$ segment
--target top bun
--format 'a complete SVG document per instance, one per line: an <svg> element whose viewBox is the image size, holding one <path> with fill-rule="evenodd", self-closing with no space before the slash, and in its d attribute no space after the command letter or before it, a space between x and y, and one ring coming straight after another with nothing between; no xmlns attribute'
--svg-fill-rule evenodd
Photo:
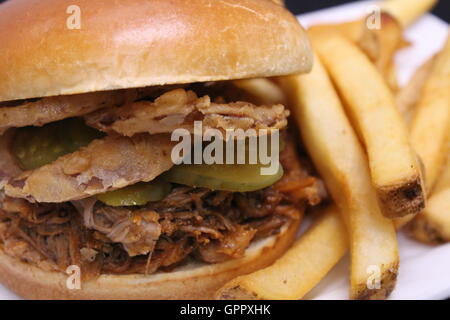
<svg viewBox="0 0 450 320"><path fill-rule="evenodd" d="M100 0L13 0L0 4L0 101L91 92L96 91L147 86L275 76L309 71L312 64L311 49L305 33L294 16L282 7L268 0ZM80 29L68 29L74 13L70 9L73 4L80 8Z"/></svg>

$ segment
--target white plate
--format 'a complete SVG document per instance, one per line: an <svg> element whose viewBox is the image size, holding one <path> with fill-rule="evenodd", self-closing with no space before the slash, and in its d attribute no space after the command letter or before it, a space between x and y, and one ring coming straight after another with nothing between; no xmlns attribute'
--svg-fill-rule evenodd
<svg viewBox="0 0 450 320"><path fill-rule="evenodd" d="M450 297L450 244L436 247L425 246L406 238L403 234L399 238L401 258L401 267L397 287L390 299L442 299ZM398 54L397 60L400 84L405 84L414 71L414 70L442 47L446 38L448 30L448 24L431 15L427 15L407 31L406 37L414 45ZM348 258L344 258L333 270L306 298L312 299L348 299ZM357 18L365 14L368 6L372 0L344 5L299 16L303 25L308 26L322 22L340 22ZM4 287L0 285L0 299L20 299L16 295Z"/></svg>
<svg viewBox="0 0 450 320"><path fill-rule="evenodd" d="M399 234L399 241L401 260L400 271L397 286L389 299L441 299L450 298L450 244L433 247L421 244L407 238L404 234ZM417 68L430 57L440 50L444 44L448 33L448 24L429 13L406 31L406 38L412 43L411 47L401 51L396 58L398 70L399 83L404 86ZM320 23L344 22L364 16L373 1L356 2L299 16L301 23L306 27ZM333 270L306 298L311 299L348 299L348 280L349 260L347 256Z"/></svg>

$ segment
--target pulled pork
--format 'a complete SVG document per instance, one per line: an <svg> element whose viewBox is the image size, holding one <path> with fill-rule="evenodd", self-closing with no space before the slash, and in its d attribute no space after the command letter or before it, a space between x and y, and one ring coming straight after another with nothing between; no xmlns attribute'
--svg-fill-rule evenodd
<svg viewBox="0 0 450 320"><path fill-rule="evenodd" d="M109 207L92 198L58 204L38 204L2 195L0 214L0 244L7 254L45 269L64 271L70 265L75 264L81 266L84 277L93 277L103 274L152 273L158 270L169 270L183 262L193 259L209 263L215 263L241 257L252 241L275 234L290 221L301 218L305 204L317 204L323 196L320 182L311 176L298 159L295 148L290 143L280 156L285 172L283 178L273 186L256 192L236 193L177 185L171 193L162 200L139 207Z"/></svg>

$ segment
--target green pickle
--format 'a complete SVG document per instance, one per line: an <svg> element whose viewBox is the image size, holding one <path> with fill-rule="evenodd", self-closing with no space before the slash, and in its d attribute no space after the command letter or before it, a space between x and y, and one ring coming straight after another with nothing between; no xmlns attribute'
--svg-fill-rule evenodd
<svg viewBox="0 0 450 320"><path fill-rule="evenodd" d="M97 199L110 206L141 206L146 204L149 202L162 200L171 190L171 184L165 181L162 181L158 179L150 182L142 182L120 189L97 195Z"/></svg>
<svg viewBox="0 0 450 320"><path fill-rule="evenodd" d="M213 190L219 190L235 192L249 192L263 189L272 185L276 182L281 179L284 173L283 168L279 162L278 171L272 175L261 175L261 169L269 166L258 163L259 164L197 164L177 165L161 176L166 180L174 183L186 185L194 187L201 187ZM285 148L285 141L280 137L280 152ZM248 141L246 141L246 159L249 159L248 152ZM270 153L270 139L269 141L269 155Z"/></svg>
<svg viewBox="0 0 450 320"><path fill-rule="evenodd" d="M12 147L12 151L22 168L26 170L32 170L52 162L61 156L71 153L90 143L93 139L101 138L104 134L86 125L82 119L75 118L71 118L48 124L41 127L24 127L17 130Z"/></svg>
<svg viewBox="0 0 450 320"><path fill-rule="evenodd" d="M262 189L272 185L280 179L283 175L283 169L281 163L277 172L273 175L262 175L260 170L264 166L260 164L244 164L240 165L236 164L216 164L208 165L204 164L196 165L181 165L175 166L163 175L164 179L171 182L196 187L201 187L208 188L212 190L222 190L236 192L248 192Z"/></svg>

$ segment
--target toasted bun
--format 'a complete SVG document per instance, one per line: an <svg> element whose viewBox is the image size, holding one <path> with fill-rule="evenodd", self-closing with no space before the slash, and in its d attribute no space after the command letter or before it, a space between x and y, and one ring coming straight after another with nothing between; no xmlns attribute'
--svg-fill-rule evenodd
<svg viewBox="0 0 450 320"><path fill-rule="evenodd" d="M215 292L224 284L237 276L252 272L270 265L285 252L294 240L300 221L297 221L284 228L279 234L256 242L247 250L244 258L232 260L224 263L207 265L196 263L181 267L167 273L158 273L150 276L140 275L103 275L97 279L81 284L81 290L68 290L66 284L68 276L58 272L50 272L17 260L0 251L0 281L19 295L28 299L159 299L163 300L176 299L212 299Z"/></svg>
<svg viewBox="0 0 450 320"><path fill-rule="evenodd" d="M281 6L269 0L124 0L118 1L100 0L15 0L0 4L0 75L0 101L136 87L282 75L310 71L312 60L310 46L304 31L294 16ZM77 11L70 11L75 3L80 9L80 29L68 29L74 24Z"/></svg>

